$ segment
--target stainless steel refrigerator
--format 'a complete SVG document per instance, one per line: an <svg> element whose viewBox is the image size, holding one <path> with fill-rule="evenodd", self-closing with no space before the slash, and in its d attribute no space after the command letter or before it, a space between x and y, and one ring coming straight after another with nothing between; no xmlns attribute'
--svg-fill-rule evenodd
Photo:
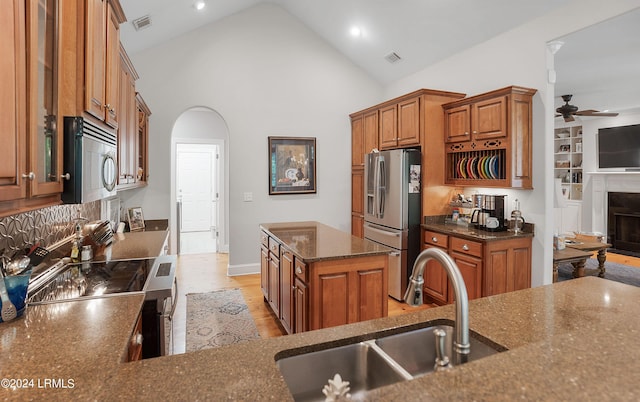
<svg viewBox="0 0 640 402"><path fill-rule="evenodd" d="M421 195L420 179L421 173L421 155L418 149L398 149L370 153L365 156L364 189L365 197L364 238L394 249L390 256L388 289L390 296L398 300L402 300L415 259L419 252L420 245Z"/></svg>

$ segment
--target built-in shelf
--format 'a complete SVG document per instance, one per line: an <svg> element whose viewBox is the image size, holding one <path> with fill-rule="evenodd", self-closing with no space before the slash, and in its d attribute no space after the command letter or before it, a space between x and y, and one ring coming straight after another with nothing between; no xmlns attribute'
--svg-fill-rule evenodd
<svg viewBox="0 0 640 402"><path fill-rule="evenodd" d="M561 178L561 187L563 195L567 200L581 201L583 197L583 178L582 163L583 159L582 150L582 126L571 126L573 127L556 128L554 131L554 178Z"/></svg>

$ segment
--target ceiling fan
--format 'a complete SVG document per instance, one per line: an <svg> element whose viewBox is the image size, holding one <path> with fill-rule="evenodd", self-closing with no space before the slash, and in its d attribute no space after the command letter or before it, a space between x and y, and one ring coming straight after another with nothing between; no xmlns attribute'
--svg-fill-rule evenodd
<svg viewBox="0 0 640 402"><path fill-rule="evenodd" d="M574 116L591 116L610 117L614 117L619 115L616 113L600 112L592 109L579 111L578 106L571 105L568 103L572 100L572 95L562 95L562 98L565 104L555 110L559 113L556 117L562 116L566 122L574 121Z"/></svg>

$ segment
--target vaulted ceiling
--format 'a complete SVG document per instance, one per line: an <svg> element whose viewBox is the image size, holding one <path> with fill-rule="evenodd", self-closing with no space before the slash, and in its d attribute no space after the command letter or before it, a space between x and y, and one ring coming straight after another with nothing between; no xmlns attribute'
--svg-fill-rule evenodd
<svg viewBox="0 0 640 402"><path fill-rule="evenodd" d="M569 0L274 0L204 0L207 6L198 13L194 6L196 0L120 0L129 21L121 26L121 39L127 50L131 54L153 47L198 27L212 23L260 3L273 3L281 6L383 85L390 83L567 4ZM570 93L574 95L573 104L579 105L581 109L626 109L639 106L640 70L640 11L635 11L561 38L565 45L556 55L558 107L560 95ZM151 26L136 32L131 22L143 16L150 16ZM398 54L400 60L391 64L385 57L392 53ZM355 26L361 30L361 35L356 38L349 31Z"/></svg>

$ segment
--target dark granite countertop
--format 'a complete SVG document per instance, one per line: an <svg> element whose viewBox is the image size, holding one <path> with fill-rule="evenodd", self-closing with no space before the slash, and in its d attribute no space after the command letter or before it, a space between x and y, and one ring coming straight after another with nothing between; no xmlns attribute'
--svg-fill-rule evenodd
<svg viewBox="0 0 640 402"><path fill-rule="evenodd" d="M275 364L275 356L293 354L297 350L313 350L316 344L335 346L371 338L384 331L398 331L401 327L455 317L452 305L347 325L195 352L121 364L127 339L125 335L135 321L134 312L140 307L141 299L132 299L115 297L101 300L107 315L95 315L88 305L96 300L67 303L71 309L59 311L54 307L62 304L28 307L26 317L0 326L1 345L0 370L4 378L74 378L75 387L71 389L36 389L0 390L3 399L42 399L46 394L47 400L208 400L284 401L292 398ZM637 335L640 330L640 304L632 302L640 298L640 288L594 277L586 277L550 285L473 300L470 304L470 329L510 350L454 368L450 371L428 375L373 390L367 394L367 400L444 401L495 400L598 400L637 401L637 381L640 370L640 352ZM121 302L130 305L123 312Z"/></svg>
<svg viewBox="0 0 640 402"><path fill-rule="evenodd" d="M0 323L0 379L6 380L20 381L15 389L1 385L0 400L92 400L118 368L125 365L129 342L144 300L144 292L135 292L124 295L84 300L27 306L24 316L6 323ZM57 380L55 387L49 380Z"/></svg>
<svg viewBox="0 0 640 402"><path fill-rule="evenodd" d="M324 224L314 221L294 222L266 223L260 224L260 228L279 240L295 254L307 263L317 261L378 255L391 253L391 249L368 240L362 239Z"/></svg>
<svg viewBox="0 0 640 402"><path fill-rule="evenodd" d="M424 222L420 225L423 229L440 232L441 233L471 240L487 242L488 241L504 240L516 238L530 237L534 237L533 229L533 225L525 224L525 231L517 234L509 230L497 232L493 232L477 229L473 226L461 225L451 222L447 222L443 216L436 216L434 217L425 217Z"/></svg>
<svg viewBox="0 0 640 402"><path fill-rule="evenodd" d="M109 260L120 260L135 259L152 258L157 256L163 254L163 248L169 236L169 232L164 229L159 231L145 231L118 233L114 234L114 240L112 245L106 249L105 254L101 256L96 255L94 260L98 261L106 259Z"/></svg>

